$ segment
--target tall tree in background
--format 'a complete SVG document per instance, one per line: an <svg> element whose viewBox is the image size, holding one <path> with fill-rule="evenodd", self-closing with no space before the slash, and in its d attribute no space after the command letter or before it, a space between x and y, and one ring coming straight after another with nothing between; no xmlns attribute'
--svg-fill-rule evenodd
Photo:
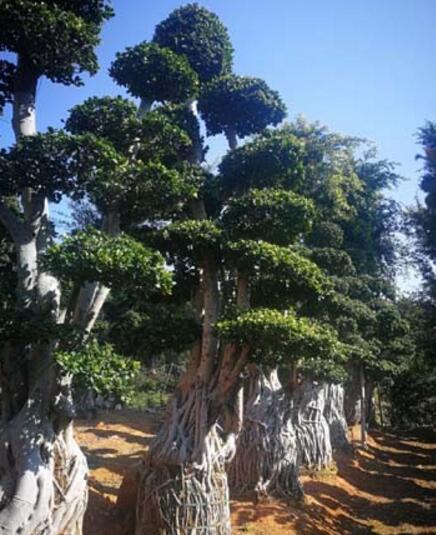
<svg viewBox="0 0 436 535"><path fill-rule="evenodd" d="M436 296L436 275L435 271L436 249L436 123L428 121L418 132L418 140L424 151L416 158L423 162L423 173L420 186L424 194L424 203L420 203L411 210L407 230L410 238L415 247L411 258L418 265L423 281L422 291L401 302L401 310L412 326L411 340L415 347L415 353L411 355L404 367L387 390L390 396L392 424L404 427L415 427L421 425L434 425L436 415L436 403L434 395L436 382L435 370Z"/></svg>

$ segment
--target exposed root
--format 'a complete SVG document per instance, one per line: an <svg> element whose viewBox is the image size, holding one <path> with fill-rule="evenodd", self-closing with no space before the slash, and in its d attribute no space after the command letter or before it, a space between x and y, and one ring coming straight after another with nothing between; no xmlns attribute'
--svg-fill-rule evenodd
<svg viewBox="0 0 436 535"><path fill-rule="evenodd" d="M83 517L87 501L87 490L86 486L87 468L86 459L74 439L71 424L61 432L55 433L52 423L48 420L42 421L39 417L38 403L29 401L16 418L9 423L0 436L0 533L10 535L81 535Z"/></svg>
<svg viewBox="0 0 436 535"><path fill-rule="evenodd" d="M191 534L206 535L229 535L231 531L227 477L224 467L230 451L218 432L217 424L209 421L209 408L206 388L192 387L183 394L179 391L170 404L167 418L151 449L145 462L139 484L135 535L151 535L155 533L173 535Z"/></svg>
<svg viewBox="0 0 436 535"><path fill-rule="evenodd" d="M309 469L321 470L333 465L333 457L329 426L324 415L327 391L324 385L314 381L305 380L297 389L293 397L294 407L294 422L297 434L298 448L302 464Z"/></svg>
<svg viewBox="0 0 436 535"><path fill-rule="evenodd" d="M292 418L292 404L280 385L276 370L266 375L258 371L251 376L245 411L243 429L238 439L236 456L230 464L228 469L230 486L234 491L254 490L259 498L270 496L300 500L304 494L298 479L299 466L298 459L297 437Z"/></svg>

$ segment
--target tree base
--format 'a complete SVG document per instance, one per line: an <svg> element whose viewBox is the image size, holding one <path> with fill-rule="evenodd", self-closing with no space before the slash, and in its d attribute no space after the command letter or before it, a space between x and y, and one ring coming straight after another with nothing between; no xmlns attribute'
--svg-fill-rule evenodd
<svg viewBox="0 0 436 535"><path fill-rule="evenodd" d="M230 535L231 531L227 476L223 468L209 473L190 467L145 466L140 479L137 506L137 518L135 535L186 535L190 534L207 535Z"/></svg>

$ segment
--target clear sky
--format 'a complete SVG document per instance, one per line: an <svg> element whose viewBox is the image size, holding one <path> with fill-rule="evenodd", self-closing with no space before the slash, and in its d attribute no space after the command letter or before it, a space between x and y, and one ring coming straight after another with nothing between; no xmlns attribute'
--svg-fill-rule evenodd
<svg viewBox="0 0 436 535"><path fill-rule="evenodd" d="M228 28L235 50L235 69L237 73L261 77L280 92L288 107L291 118L301 113L311 120L318 120L333 130L369 138L377 143L381 156L400 163L399 172L410 180L401 185L395 197L406 203L411 202L417 191L419 164L414 158L418 148L413 135L426 118L436 120L436 0L203 0L200 4L217 13ZM54 86L44 79L39 86L39 127L58 126L70 107L88 96L120 93L107 74L107 69L116 52L145 39L150 39L155 25L183 2L174 0L113 0L116 16L104 27L102 43L98 51L102 70L81 89ZM218 140L213 143L212 156L219 152L222 143ZM9 130L6 117L0 123L1 130ZM3 144L10 139L7 135L2 137Z"/></svg>
<svg viewBox="0 0 436 535"><path fill-rule="evenodd" d="M403 203L412 203L417 191L420 165L414 158L419 149L413 135L426 119L436 120L436 0L199 0L200 4L217 13L228 29L235 49L235 69L237 73L264 78L271 87L279 91L288 107L290 118L303 113L309 120L317 120L338 132L369 138L378 144L380 156L400 163L399 172L409 180L401 184L394 196ZM107 76L107 70L117 51L151 37L155 25L183 2L175 0L113 0L116 16L105 27L98 53L102 70L81 88L64 87L42 80L39 87L39 127L59 126L68 109L88 96L123 93ZM212 143L211 158L217 157L224 143L218 139ZM8 120L5 116L0 123L1 131L9 130ZM7 134L2 136L2 142L7 143L10 139Z"/></svg>

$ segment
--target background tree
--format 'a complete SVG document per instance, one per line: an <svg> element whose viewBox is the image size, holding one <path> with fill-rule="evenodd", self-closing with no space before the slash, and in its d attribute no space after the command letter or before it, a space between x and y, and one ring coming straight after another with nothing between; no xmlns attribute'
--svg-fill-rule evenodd
<svg viewBox="0 0 436 535"><path fill-rule="evenodd" d="M410 338L415 350L404 363L401 373L394 377L390 384L385 385L384 391L387 395L391 406L390 412L393 424L402 427L414 427L420 425L432 425L435 420L435 401L433 393L435 385L434 362L435 328L436 323L435 298L436 280L434 266L436 255L435 221L436 147L436 123L427 122L418 132L418 141L422 145L423 153L416 157L423 162L423 173L420 186L424 196L424 201L411 209L408 215L406 232L414 251L409 256L409 260L418 266L423 281L422 290L408 298L404 298L400 304L402 315L408 319L411 326Z"/></svg>

